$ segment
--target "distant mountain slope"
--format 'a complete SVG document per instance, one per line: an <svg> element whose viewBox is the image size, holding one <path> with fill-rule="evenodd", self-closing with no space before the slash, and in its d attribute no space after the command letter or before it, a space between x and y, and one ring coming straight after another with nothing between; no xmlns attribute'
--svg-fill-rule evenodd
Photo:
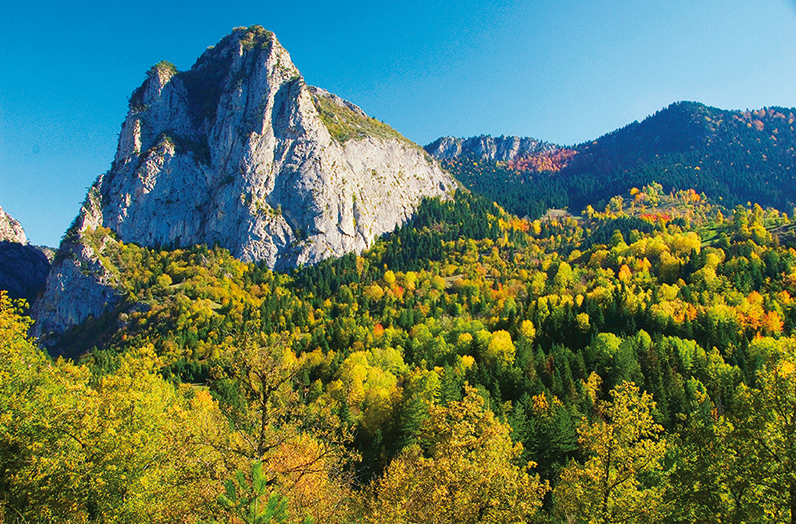
<svg viewBox="0 0 796 524"><path fill-rule="evenodd" d="M497 138L485 135L465 139L452 137L442 137L425 147L426 151L436 158L444 160L451 160L463 157L474 157L500 161L507 161L559 150L559 146L527 137L502 136Z"/></svg>
<svg viewBox="0 0 796 524"><path fill-rule="evenodd" d="M726 111L691 102L678 102L640 122L636 122L592 141L559 152L560 161L551 165L535 161L541 154L530 154L504 163L471 150L448 160L448 166L459 180L472 189L494 198L509 210L520 215L540 216L546 208L568 206L575 211L654 181L663 185L664 190L692 188L727 206L751 201L789 211L796 205L796 139L794 109L767 108L756 111ZM433 144L426 147L431 152L436 151Z"/></svg>
<svg viewBox="0 0 796 524"><path fill-rule="evenodd" d="M0 241L0 290L6 290L11 298L25 298L29 304L34 303L39 294L43 292L50 267L50 262L46 254L40 249L31 245L4 241Z"/></svg>

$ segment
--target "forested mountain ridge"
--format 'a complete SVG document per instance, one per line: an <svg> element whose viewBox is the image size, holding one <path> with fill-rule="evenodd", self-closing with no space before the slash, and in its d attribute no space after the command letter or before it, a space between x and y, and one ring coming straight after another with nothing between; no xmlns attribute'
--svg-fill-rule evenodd
<svg viewBox="0 0 796 524"><path fill-rule="evenodd" d="M446 165L456 177L468 187L493 199L513 213L534 218L541 216L547 208L569 208L577 214L588 205L603 207L611 197L656 181L663 185L664 191L693 189L728 207L750 201L780 209L792 209L796 201L796 134L794 130L794 109L774 107L753 111L726 111L691 102L678 102L660 111L641 122L635 122L595 140L567 148L527 155L504 162L490 159L472 149L446 161Z"/></svg>
<svg viewBox="0 0 796 524"><path fill-rule="evenodd" d="M27 324L10 302L0 299L0 371L12 379L0 381L0 452L4 507L8 518L104 521L257 522L247 508L269 506L279 522L417 522L429 517L459 522L560 522L617 518L629 522L692 522L696 520L778 522L790 517L789 466L776 457L791 452L788 424L775 416L780 406L796 407L796 300L796 249L780 245L771 232L794 224L788 215L755 205L728 212L689 190L663 196L654 184L640 188L635 205L574 217L524 221L477 195L459 191L453 199L425 201L414 220L381 240L370 250L286 273L238 260L220 248L151 249L120 241L104 242L112 233L98 228L87 233L125 295L117 307L70 330L61 349L79 361L50 361L23 335ZM637 213L638 208L664 205L670 213Z"/></svg>

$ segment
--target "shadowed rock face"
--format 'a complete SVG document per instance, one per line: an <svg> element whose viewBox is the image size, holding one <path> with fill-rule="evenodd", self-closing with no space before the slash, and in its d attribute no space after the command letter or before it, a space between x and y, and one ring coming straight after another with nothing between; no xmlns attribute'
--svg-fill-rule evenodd
<svg viewBox="0 0 796 524"><path fill-rule="evenodd" d="M111 169L97 179L62 246L42 303L35 313L38 333L58 333L104 311L118 301L111 276L84 239L87 232L108 228L109 238L151 246L221 245L243 261L264 261L270 268L283 269L369 248L378 236L390 231L410 217L423 197L445 196L456 184L423 150L387 126L366 116L358 107L323 90L307 86L285 50L271 33L256 26L237 29L205 52L188 72L180 72L164 61L152 68L143 84L133 93ZM82 298L68 290L75 285L84 292ZM91 281L100 287L90 293Z"/></svg>
<svg viewBox="0 0 796 524"><path fill-rule="evenodd" d="M0 241L0 290L5 290L11 298L25 298L31 305L44 289L47 276L50 269L50 262L45 253L36 247L15 242Z"/></svg>
<svg viewBox="0 0 796 524"><path fill-rule="evenodd" d="M45 253L40 248L29 245L24 231L20 223L0 208L0 290L7 291L10 298L25 298L29 303L33 303L44 288L47 275L50 269L50 261Z"/></svg>

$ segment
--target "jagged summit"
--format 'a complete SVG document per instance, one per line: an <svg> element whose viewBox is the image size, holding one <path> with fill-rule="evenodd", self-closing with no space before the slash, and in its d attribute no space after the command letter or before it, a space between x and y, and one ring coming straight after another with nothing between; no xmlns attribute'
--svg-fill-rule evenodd
<svg viewBox="0 0 796 524"><path fill-rule="evenodd" d="M514 160L525 157L559 150L561 147L550 143L527 137L506 136L494 137L487 135L481 135L468 138L441 137L425 147L426 151L436 158L446 160L456 159L462 157L504 161Z"/></svg>
<svg viewBox="0 0 796 524"><path fill-rule="evenodd" d="M123 239L150 245L220 244L244 260L265 260L270 267L287 267L366 248L378 236L406 219L422 196L443 194L453 186L453 181L406 139L384 124L368 117L360 108L325 91L307 86L287 53L273 34L257 26L247 29L239 28L206 51L188 72L180 72L164 61L150 70L144 83L133 94L112 169L97 181L101 222Z"/></svg>
<svg viewBox="0 0 796 524"><path fill-rule="evenodd" d="M58 296L70 294L59 280L69 275L81 281L88 271L91 280L113 288L110 277L104 274L98 253L91 253L82 237L100 227L109 229L116 239L148 246L221 245L244 261L264 261L270 268L286 268L369 248L377 237L407 220L424 196L445 196L456 184L423 150L384 124L367 116L360 108L325 91L307 86L287 52L270 31L257 26L236 29L204 53L188 71L181 72L166 61L153 66L142 85L133 92L111 169L96 180L61 250L63 263L53 273L44 305L38 320L45 332L79 323L117 300L113 291L97 294L97 304L86 306L74 301L59 312ZM70 271L64 266L83 263L84 271Z"/></svg>

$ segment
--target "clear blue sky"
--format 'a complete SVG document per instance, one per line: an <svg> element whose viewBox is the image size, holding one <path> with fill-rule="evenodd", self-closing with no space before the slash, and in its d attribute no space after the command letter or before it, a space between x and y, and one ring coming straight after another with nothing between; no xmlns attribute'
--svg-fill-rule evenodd
<svg viewBox="0 0 796 524"><path fill-rule="evenodd" d="M0 205L21 221L33 243L55 246L77 213L88 186L110 166L130 93L143 81L147 69L162 59L171 61L181 70L188 69L208 45L213 45L236 26L259 24L274 31L309 84L320 86L350 100L423 146L442 135L469 136L480 134L529 136L566 145L587 141L646 116L678 100L691 100L726 109L753 109L771 105L796 107L796 0L602 0L587 2L568 0L525 0L440 2L435 0L350 1L138 1L45 1L7 2L0 17Z"/></svg>

